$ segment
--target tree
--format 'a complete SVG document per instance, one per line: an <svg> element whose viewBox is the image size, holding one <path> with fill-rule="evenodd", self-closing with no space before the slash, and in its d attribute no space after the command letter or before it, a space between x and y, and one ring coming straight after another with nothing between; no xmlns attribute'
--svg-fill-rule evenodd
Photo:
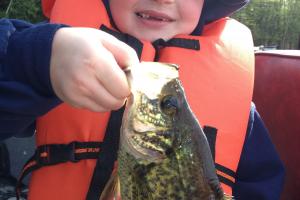
<svg viewBox="0 0 300 200"><path fill-rule="evenodd" d="M16 18L26 20L31 22L34 23L42 21L45 19L43 16L41 9L41 4L40 0L1 0L0 7L0 17L12 18Z"/></svg>
<svg viewBox="0 0 300 200"><path fill-rule="evenodd" d="M252 0L252 2L244 9L238 13L236 13L233 17L245 24L252 30L255 45L257 46L261 45L268 46L274 45L282 49L297 49L298 38L300 31L300 11L300 0Z"/></svg>

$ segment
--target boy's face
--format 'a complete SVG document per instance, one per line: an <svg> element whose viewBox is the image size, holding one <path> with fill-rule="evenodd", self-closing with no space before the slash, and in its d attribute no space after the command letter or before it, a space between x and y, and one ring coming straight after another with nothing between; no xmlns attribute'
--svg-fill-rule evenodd
<svg viewBox="0 0 300 200"><path fill-rule="evenodd" d="M198 23L202 9L203 3L204 0L110 0L110 7L113 19L120 31L127 33L141 40L153 41L161 38L167 40L178 34L190 34L195 28Z"/></svg>

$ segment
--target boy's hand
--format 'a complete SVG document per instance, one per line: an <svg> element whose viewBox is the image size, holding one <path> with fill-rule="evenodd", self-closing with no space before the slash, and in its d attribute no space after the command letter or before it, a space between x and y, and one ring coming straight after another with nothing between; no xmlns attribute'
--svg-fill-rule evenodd
<svg viewBox="0 0 300 200"><path fill-rule="evenodd" d="M53 40L52 49L52 54L50 64L50 77L53 89L57 96L63 101L76 107L88 109L92 111L101 112L120 108L124 103L126 97L130 95L130 89L125 74L120 67L125 67L139 62L138 58L134 50L129 46L110 35L102 31L90 28L61 28L56 33Z"/></svg>

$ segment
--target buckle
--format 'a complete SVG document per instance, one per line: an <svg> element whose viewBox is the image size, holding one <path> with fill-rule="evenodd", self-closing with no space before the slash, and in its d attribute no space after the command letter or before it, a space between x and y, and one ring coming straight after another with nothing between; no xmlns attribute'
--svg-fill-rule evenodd
<svg viewBox="0 0 300 200"><path fill-rule="evenodd" d="M34 155L35 159L34 159L37 163L37 165L47 165L48 162L49 164L49 159L48 146L46 145L42 145L44 146L39 146L36 150Z"/></svg>
<svg viewBox="0 0 300 200"><path fill-rule="evenodd" d="M78 146L78 142L75 142L75 141L68 144L55 144L39 146L36 151L36 155L35 155L37 163L40 165L52 165L60 163L68 162L69 161L74 163L79 161L80 160L76 158L76 152L75 154L76 146Z"/></svg>

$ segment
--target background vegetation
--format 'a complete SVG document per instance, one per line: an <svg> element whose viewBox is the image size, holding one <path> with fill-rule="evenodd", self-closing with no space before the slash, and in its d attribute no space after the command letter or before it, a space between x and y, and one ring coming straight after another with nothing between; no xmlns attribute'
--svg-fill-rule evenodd
<svg viewBox="0 0 300 200"><path fill-rule="evenodd" d="M300 32L300 0L252 0L252 2L245 8L241 11L236 13L233 17L237 19L248 26L252 31L255 44L257 46L259 45L270 46L274 45L281 49L295 49L299 48Z"/></svg>
<svg viewBox="0 0 300 200"><path fill-rule="evenodd" d="M255 45L274 46L281 49L295 49L299 48L300 32L300 0L252 0L250 4L239 12L232 16L248 26L252 31ZM27 20L35 23L44 20L40 8L40 0L0 0L0 17L18 18Z"/></svg>
<svg viewBox="0 0 300 200"><path fill-rule="evenodd" d="M45 20L42 14L42 12L40 6L40 0L0 0L0 17L13 18L17 18L32 22L33 23L41 22L41 21Z"/></svg>

